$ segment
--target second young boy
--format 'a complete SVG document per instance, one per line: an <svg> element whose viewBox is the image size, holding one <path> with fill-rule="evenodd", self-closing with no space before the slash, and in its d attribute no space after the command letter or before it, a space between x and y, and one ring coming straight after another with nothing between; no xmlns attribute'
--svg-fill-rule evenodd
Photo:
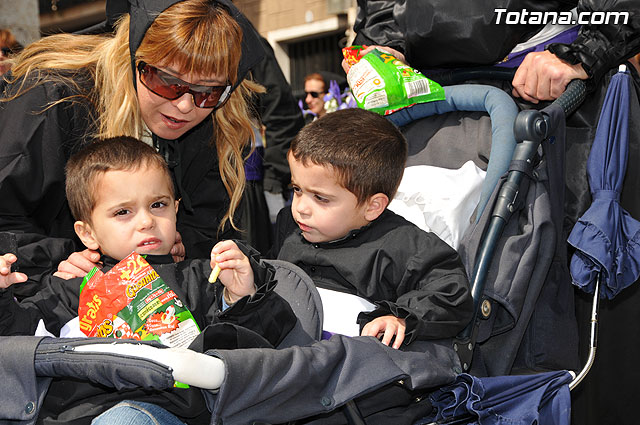
<svg viewBox="0 0 640 425"><path fill-rule="evenodd" d="M327 115L306 126L293 141L288 156L292 176L293 204L279 213L276 229L276 241L271 254L302 267L319 288L356 295L376 304L373 311L359 313L358 319L362 335L381 337L383 343L397 348L416 339L438 339L452 337L465 327L472 315L472 304L467 277L458 254L433 233L427 233L386 208L401 182L407 156L407 143L397 128L383 117L360 109L345 109ZM332 307L324 305L326 317Z"/></svg>

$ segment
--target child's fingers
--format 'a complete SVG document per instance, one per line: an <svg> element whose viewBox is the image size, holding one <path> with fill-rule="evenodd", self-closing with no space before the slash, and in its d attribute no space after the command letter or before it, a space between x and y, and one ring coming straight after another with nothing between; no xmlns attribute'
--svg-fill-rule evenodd
<svg viewBox="0 0 640 425"><path fill-rule="evenodd" d="M67 280L72 279L76 277L74 274L66 272L57 271L52 275L65 280Z"/></svg>
<svg viewBox="0 0 640 425"><path fill-rule="evenodd" d="M4 275L0 281L0 288L7 288L15 283L19 283L27 281L27 277L24 273L15 272Z"/></svg>
<svg viewBox="0 0 640 425"><path fill-rule="evenodd" d="M387 324L386 328L385 329L383 337L381 342L385 345L389 346L391 341L393 338L395 334L396 328Z"/></svg>
<svg viewBox="0 0 640 425"><path fill-rule="evenodd" d="M405 337L405 327L400 325L397 330L396 333L395 339L393 344L393 348L395 349L399 349Z"/></svg>
<svg viewBox="0 0 640 425"><path fill-rule="evenodd" d="M10 275L10 281L12 281L12 283L17 283L26 282L28 278L26 274L18 272L15 272Z"/></svg>
<svg viewBox="0 0 640 425"><path fill-rule="evenodd" d="M11 272L11 264L15 262L18 258L13 254L10 253L0 256L0 274L5 275L9 275Z"/></svg>
<svg viewBox="0 0 640 425"><path fill-rule="evenodd" d="M213 248L211 254L211 259L210 264L212 271L210 275L208 281L213 284L217 279L220 273L222 268L220 264L232 258L238 254L234 252L239 251L236 244L230 240L226 240L217 243Z"/></svg>
<svg viewBox="0 0 640 425"><path fill-rule="evenodd" d="M385 328L382 328L380 322L375 320L370 322L369 322L364 326L362 331L361 334L363 336L369 336L378 337L378 334Z"/></svg>
<svg viewBox="0 0 640 425"><path fill-rule="evenodd" d="M217 255L231 249L238 249L237 246L234 241L230 240L219 241L213 248L212 251L212 255Z"/></svg>
<svg viewBox="0 0 640 425"><path fill-rule="evenodd" d="M223 271L232 269L237 270L242 269L245 265L245 263L240 259L230 259L224 261L218 262L216 263L219 268Z"/></svg>
<svg viewBox="0 0 640 425"><path fill-rule="evenodd" d="M223 251L219 253L212 253L211 259L213 263L221 263L232 260L244 260L247 258L234 244L234 247Z"/></svg>

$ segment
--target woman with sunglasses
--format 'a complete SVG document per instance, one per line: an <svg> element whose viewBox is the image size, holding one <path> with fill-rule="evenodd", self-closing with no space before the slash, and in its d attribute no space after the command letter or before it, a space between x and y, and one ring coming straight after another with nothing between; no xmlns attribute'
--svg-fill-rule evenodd
<svg viewBox="0 0 640 425"><path fill-rule="evenodd" d="M326 112L324 108L324 98L327 88L327 84L324 78L321 74L317 72L307 75L304 79L305 102L308 106L310 111L318 118L324 115Z"/></svg>
<svg viewBox="0 0 640 425"><path fill-rule="evenodd" d="M9 70L10 66L7 60L10 56L15 54L21 50L22 46L17 40L14 35L9 29L1 28L0 31L0 77Z"/></svg>
<svg viewBox="0 0 640 425"><path fill-rule="evenodd" d="M124 135L145 139L154 144L168 161L180 201L174 257L206 258L217 240L240 237L237 224L245 181L243 162L253 134L249 98L264 88L244 78L249 70L262 59L264 51L252 26L229 0L140 0L136 2L116 0L107 2L107 18L116 28L110 36L98 35L62 34L46 37L30 45L16 58L11 72L0 86L0 252L18 251L19 269L38 280L40 274L58 270L57 275L67 278L86 274L100 258L96 252L80 249L73 232L73 221L64 196L64 166L71 153L94 138ZM27 283L16 290L16 296L25 296L38 289Z"/></svg>

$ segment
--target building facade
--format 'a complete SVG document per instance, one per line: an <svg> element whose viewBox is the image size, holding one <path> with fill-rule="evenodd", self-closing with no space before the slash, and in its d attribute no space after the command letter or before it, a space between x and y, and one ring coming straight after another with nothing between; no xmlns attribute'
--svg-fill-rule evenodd
<svg viewBox="0 0 640 425"><path fill-rule="evenodd" d="M351 33L356 11L355 0L235 0L235 4L252 22L257 29L269 42L273 48L279 64L297 96L302 96L304 76L314 71L326 71L345 78L341 66L342 57L341 48L349 44L352 37Z"/></svg>
<svg viewBox="0 0 640 425"><path fill-rule="evenodd" d="M235 0L234 4L249 18L261 35L267 39L273 48L279 64L297 97L302 97L304 76L312 72L323 71L334 74L338 78L345 78L341 66L342 57L341 48L349 44L352 37L352 29L356 11L356 0ZM42 35L60 32L72 32L87 28L105 19L105 0L20 0L0 0L0 25L17 30L21 43L27 44Z"/></svg>

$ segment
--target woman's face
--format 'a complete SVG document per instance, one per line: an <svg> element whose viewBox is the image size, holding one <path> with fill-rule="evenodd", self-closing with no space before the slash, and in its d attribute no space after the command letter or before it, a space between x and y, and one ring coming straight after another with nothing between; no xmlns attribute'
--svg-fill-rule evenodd
<svg viewBox="0 0 640 425"><path fill-rule="evenodd" d="M174 100L168 100L150 91L140 80L140 74L136 71L137 85L137 95L143 120L151 131L159 137L170 140L177 139L196 126L212 113L213 109L196 107L192 94L187 93ZM158 69L191 84L206 86L218 86L226 84L226 79L217 76L193 74L183 74L177 71L177 67L173 65L153 65Z"/></svg>
<svg viewBox="0 0 640 425"><path fill-rule="evenodd" d="M10 67L6 61L8 60L8 56L5 56L3 52L1 50L0 52L0 76L9 71Z"/></svg>
<svg viewBox="0 0 640 425"><path fill-rule="evenodd" d="M317 115L320 116L325 113L324 106L324 82L320 80L312 79L306 81L304 89L306 94L305 101L309 107L309 109ZM317 97L313 97L310 93L317 94Z"/></svg>

